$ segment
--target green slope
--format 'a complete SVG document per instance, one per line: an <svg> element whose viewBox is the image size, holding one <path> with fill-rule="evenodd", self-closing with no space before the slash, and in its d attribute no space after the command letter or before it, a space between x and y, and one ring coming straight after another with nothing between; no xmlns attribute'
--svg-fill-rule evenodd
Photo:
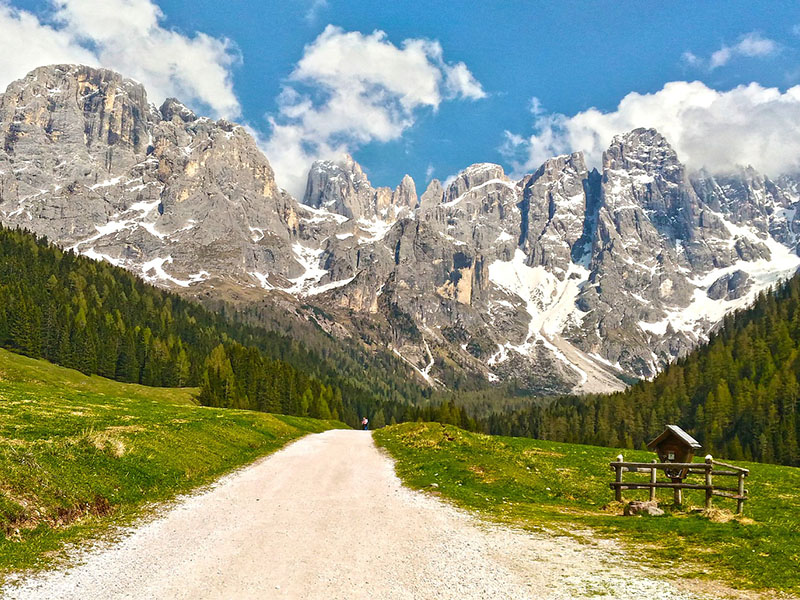
<svg viewBox="0 0 800 600"><path fill-rule="evenodd" d="M671 491L659 490L659 500L668 512L664 517L623 517L608 485L613 476L608 464L620 451L616 449L468 433L455 427L426 423L406 423L374 432L375 440L396 459L398 476L412 488L432 490L464 507L476 510L489 517L531 528L542 527L566 532L590 528L600 535L615 536L626 544L635 560L644 560L662 568L674 576L720 579L736 587L800 592L800 468L740 462L752 472L746 483L751 498L745 505L745 518L733 518L728 511L736 506L732 500L714 499L716 509L707 514L693 511L691 505L703 506L703 493L686 493L683 511L671 511ZM650 462L654 455L648 452L624 450L626 459ZM625 499L646 499L647 491L625 492Z"/></svg>
<svg viewBox="0 0 800 600"><path fill-rule="evenodd" d="M167 500L209 482L224 473L275 450L306 433L341 427L342 423L238 410L209 408L195 405L192 389L150 387L115 382L0 350L0 577L9 571L46 565L58 556L63 544L97 534L110 525L125 522L141 513L151 503Z"/></svg>

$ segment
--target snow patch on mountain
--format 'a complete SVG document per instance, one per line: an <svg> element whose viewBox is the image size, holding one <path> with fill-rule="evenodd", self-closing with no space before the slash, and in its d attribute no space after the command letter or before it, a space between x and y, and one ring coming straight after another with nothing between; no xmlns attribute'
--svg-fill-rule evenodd
<svg viewBox="0 0 800 600"><path fill-rule="evenodd" d="M324 251L324 248L309 248L299 243L295 243L292 247L295 259L305 271L296 278L290 279L293 285L283 290L291 294L302 295L306 295L309 289L315 286L324 276L328 274L328 271L320 267L320 258Z"/></svg>
<svg viewBox="0 0 800 600"><path fill-rule="evenodd" d="M349 217L320 208L316 208L303 204L298 204L298 208L312 216L308 217L302 217L302 220L307 223L321 223L331 221L341 224L350 220Z"/></svg>
<svg viewBox="0 0 800 600"><path fill-rule="evenodd" d="M91 247L81 252L83 255L94 260L99 261L105 261L115 266L120 266L121 262L119 259L116 259L106 254L103 254L95 251L94 247Z"/></svg>
<svg viewBox="0 0 800 600"><path fill-rule="evenodd" d="M516 185L506 180L495 178L469 188L460 195L452 200L440 204L439 206L443 208L450 208L460 204L462 200L470 194L473 194L489 186L496 186L498 185L506 187L515 192L517 191Z"/></svg>
<svg viewBox="0 0 800 600"><path fill-rule="evenodd" d="M639 321L638 325L643 331L660 337L666 335L669 328L677 332L683 332L700 341L708 339L706 334L711 325L721 321L727 313L747 307L753 303L758 294L768 288L792 276L800 267L800 257L788 247L782 244L769 235L761 234L752 227L735 224L729 220L725 214L712 212L722 223L732 236L726 241L728 246L732 247L741 239L764 245L769 249L769 258L756 260L738 260L729 266L710 270L706 273L690 279L689 282L696 287L688 307L677 306L667 310L665 319L654 322ZM750 286L748 292L735 299L714 299L708 296L711 286L720 279L741 271L748 275Z"/></svg>
<svg viewBox="0 0 800 600"><path fill-rule="evenodd" d="M307 297L321 294L337 288L342 287L352 282L355 278L355 276L348 278L309 288L304 291L303 295Z"/></svg>
<svg viewBox="0 0 800 600"><path fill-rule="evenodd" d="M254 271L248 273L255 278L259 283L262 288L266 290L271 290L276 287L269 283L268 278L268 274Z"/></svg>
<svg viewBox="0 0 800 600"><path fill-rule="evenodd" d="M155 258L143 264L141 270L144 279L151 282L163 281L170 282L181 287L188 287L192 284L201 282L207 279L211 275L206 271L202 270L197 273L190 275L188 280L180 280L164 271L163 264L173 264L173 259L170 255L165 258Z"/></svg>
<svg viewBox="0 0 800 600"><path fill-rule="evenodd" d="M566 276L563 281L542 266L531 267L526 264L527 257L523 251L516 248L511 261L495 261L488 266L490 281L502 289L520 298L525 304L527 312L530 317L528 336L526 342L541 332L551 335L559 333L569 324L579 324L583 315L576 306L575 301L582 286L587 280L589 273L584 267L572 263Z"/></svg>
<svg viewBox="0 0 800 600"><path fill-rule="evenodd" d="M357 224L359 229L367 235L359 236L358 244L370 244L382 240L393 226L394 221L386 221L376 218L369 220L362 218L357 220Z"/></svg>

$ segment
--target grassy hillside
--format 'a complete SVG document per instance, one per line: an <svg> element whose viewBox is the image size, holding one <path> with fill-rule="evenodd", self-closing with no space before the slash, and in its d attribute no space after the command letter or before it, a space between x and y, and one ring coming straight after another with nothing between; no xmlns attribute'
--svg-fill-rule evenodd
<svg viewBox="0 0 800 600"><path fill-rule="evenodd" d="M407 423L375 431L375 440L397 460L397 473L409 487L433 491L466 508L477 510L489 517L531 528L543 527L569 532L577 528L591 528L600 534L619 537L632 551L630 555L668 569L675 576L722 579L737 587L800 592L800 468L740 462L752 472L746 483L751 498L745 505L745 518L733 518L726 509L735 509L735 502L715 497L715 509L707 514L690 510L692 505L703 506L702 493L686 493L683 511L670 511L671 490L659 490L659 498L668 512L664 517L621 517L621 506L612 502L610 461L620 452L616 449L468 433L455 427L426 423ZM654 456L648 452L624 450L625 459L648 461ZM625 492L625 499L646 499L647 491Z"/></svg>
<svg viewBox="0 0 800 600"><path fill-rule="evenodd" d="M191 389L157 388L114 382L0 350L0 573L46 564L57 556L64 544L96 533L111 523L119 523L139 514L149 503L167 500L276 449L306 433L344 426L336 422L196 406Z"/></svg>

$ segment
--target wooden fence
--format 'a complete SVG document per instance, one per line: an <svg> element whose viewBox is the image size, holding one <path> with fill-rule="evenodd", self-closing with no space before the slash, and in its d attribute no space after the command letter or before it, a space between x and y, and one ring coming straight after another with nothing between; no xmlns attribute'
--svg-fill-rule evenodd
<svg viewBox="0 0 800 600"><path fill-rule="evenodd" d="M610 463L610 467L615 471L615 481L609 485L615 492L615 500L622 502L622 490L650 489L650 501L656 500L656 488L670 488L674 490L674 500L677 505L682 504L682 490L705 490L705 509L711 508L713 495L737 500L737 514L742 514L748 492L744 487L744 478L748 476L750 470L714 460L709 454L703 463L658 463L655 459L650 463L624 462L621 453L615 461ZM696 474L704 475L704 483L688 483L683 480L678 482L670 481L658 481L658 471L663 470L666 477L673 478L685 469L689 472L686 476ZM714 485L713 477L738 477L738 487L722 487ZM625 473L649 473L650 481L624 482L621 476Z"/></svg>

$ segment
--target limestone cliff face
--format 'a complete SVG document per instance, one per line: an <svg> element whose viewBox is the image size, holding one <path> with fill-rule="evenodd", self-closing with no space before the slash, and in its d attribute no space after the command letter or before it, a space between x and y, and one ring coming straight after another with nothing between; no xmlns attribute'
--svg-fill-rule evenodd
<svg viewBox="0 0 800 600"><path fill-rule="evenodd" d="M84 159L91 158L99 162L98 169L112 170L132 166L139 154L144 153L149 143L149 129L158 116L156 111L147 103L145 90L142 86L108 70L68 65L37 68L25 78L9 85L0 103L0 120L4 151L11 155L26 156L33 153L45 157L51 154L44 150L56 142L60 148L68 148ZM41 164L41 167L55 168L61 161L57 156L58 162Z"/></svg>
<svg viewBox="0 0 800 600"><path fill-rule="evenodd" d="M167 100L160 109L149 104L143 87L111 71L71 65L38 68L25 78L11 84L0 100L0 131L4 139L0 162L4 166L0 213L4 222L30 227L68 247L121 264L149 278L180 286L200 281L215 273L226 278L251 272L276 273L285 278L305 272L292 252L292 241L300 230L297 202L276 187L272 169L250 135L239 125L197 117L175 99Z"/></svg>
<svg viewBox="0 0 800 600"><path fill-rule="evenodd" d="M580 257L587 253L585 245L578 245L584 238L584 225L587 208L587 190L589 174L582 153L548 159L527 182L523 191L523 211L525 216L520 243L532 265L540 265L566 274L573 256Z"/></svg>
<svg viewBox="0 0 800 600"><path fill-rule="evenodd" d="M317 301L381 315L382 297L385 318L415 324L395 334L395 340L421 369L429 363L429 346L467 366L484 365L490 377L527 379L532 388L544 392L574 389L610 389L619 385L618 372L648 377L703 338L725 312L744 305L766 286L798 268L795 210L799 197L791 177L776 183L749 171L723 178L688 173L665 138L655 131L641 128L615 138L605 155L602 172L588 171L581 153L550 158L533 174L511 181L498 165L480 164L467 168L445 189L437 180L430 183L412 219L398 221L366 261L342 268L349 255L333 245L331 255L341 270L358 275Z"/></svg>
<svg viewBox="0 0 800 600"><path fill-rule="evenodd" d="M36 228L54 239L71 239L105 222L123 206L117 196L101 194L102 183L134 167L149 146L149 129L158 113L147 104L145 92L141 86L110 71L62 65L36 69L24 79L12 83L0 99L0 135L3 141L0 156L4 192L1 206L9 213L15 213L21 225L25 220L42 219Z"/></svg>
<svg viewBox="0 0 800 600"><path fill-rule="evenodd" d="M495 380L510 378L539 393L621 388L620 374L648 376L704 338L726 312L746 305L756 293L798 269L799 179L787 176L774 180L746 168L723 176L688 172L664 136L649 128L618 135L605 153L601 170L589 171L581 153L555 157L521 179L511 179L498 164L482 163L467 167L446 186L433 179L419 198L415 181L406 175L396 188L373 187L363 169L349 156L312 165L302 203L277 188L270 164L246 130L236 124L199 117L174 98L154 107L142 86L110 71L72 65L42 67L10 85L0 100L0 222L25 227L86 255L116 263L159 285L193 293L279 298L329 330L393 349L431 383L472 375Z"/></svg>
<svg viewBox="0 0 800 600"><path fill-rule="evenodd" d="M394 218L401 214L410 214L417 206L416 188L412 178L406 175L395 190L388 188L373 188L361 166L353 160L351 156L347 155L341 161L317 161L311 167L303 203L314 208L327 210L355 220L368 220Z"/></svg>

